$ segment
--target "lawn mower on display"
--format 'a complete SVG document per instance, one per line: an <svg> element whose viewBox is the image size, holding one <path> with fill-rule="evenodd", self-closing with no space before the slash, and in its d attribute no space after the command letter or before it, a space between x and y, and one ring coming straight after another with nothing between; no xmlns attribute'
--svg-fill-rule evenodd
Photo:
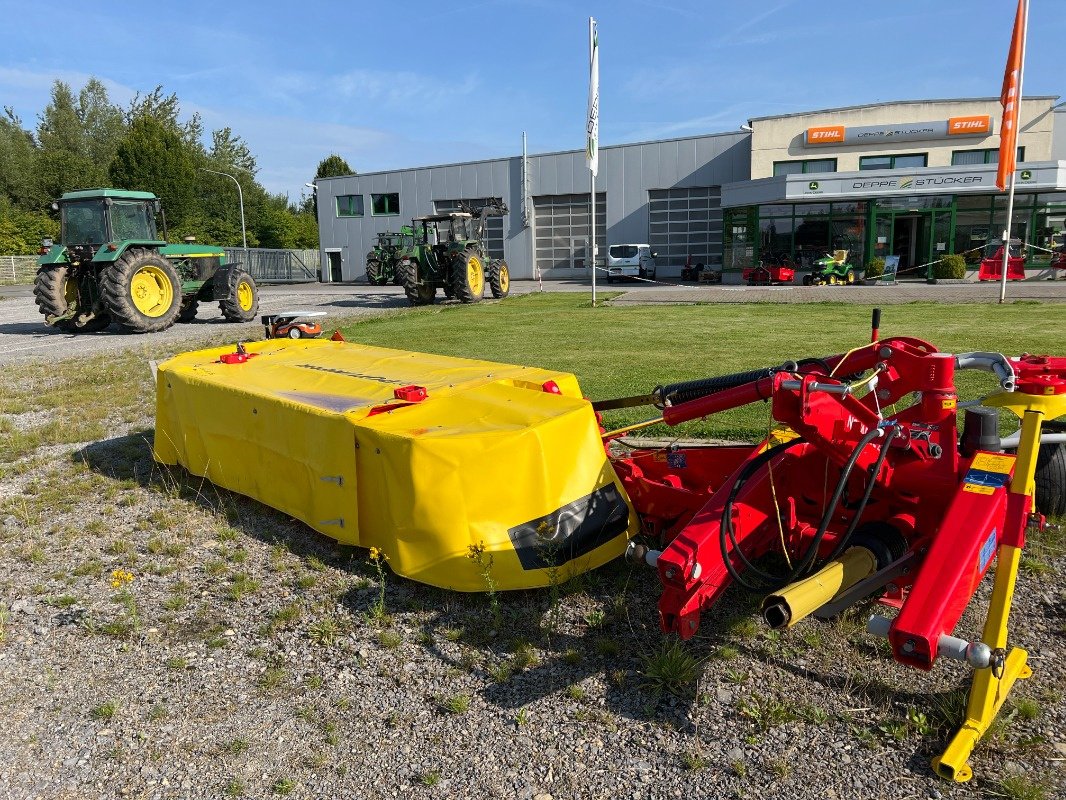
<svg viewBox="0 0 1066 800"><path fill-rule="evenodd" d="M321 335L323 331L320 323L316 321L308 321L315 318L327 316L325 311L284 311L276 314L262 316L261 321L264 326L266 339L287 338L295 339L306 338L315 338Z"/></svg>
<svg viewBox="0 0 1066 800"><path fill-rule="evenodd" d="M791 259L787 256L778 256L769 254L767 259L756 266L748 267L743 270L742 278L749 286L764 285L762 286L791 284L794 280L795 274L795 267Z"/></svg>
<svg viewBox="0 0 1066 800"><path fill-rule="evenodd" d="M857 272L855 267L848 262L849 250L835 250L832 254L828 254L815 262L814 270L802 280L805 285L854 285L857 280Z"/></svg>
<svg viewBox="0 0 1066 800"><path fill-rule="evenodd" d="M998 281L1002 279L1003 269L1003 239L995 239L985 245L983 255L979 265L978 280L983 282L988 281ZM1011 239L1009 243L1009 251L1007 261L1007 281L1017 281L1025 279L1025 264L1026 260L1021 249L1022 242L1018 239Z"/></svg>
<svg viewBox="0 0 1066 800"><path fill-rule="evenodd" d="M525 589L550 585L620 557L654 569L663 588L657 611L662 630L688 640L699 630L701 613L715 605L733 584L762 596L762 617L771 628L790 628L808 617L831 618L854 606L877 599L885 610L870 615L869 632L886 638L895 662L928 671L942 658L962 661L975 671L965 721L933 766L940 777L963 782L973 774L967 760L1017 681L1031 675L1026 651L1008 642L1008 619L1026 536L1047 526L1046 516L1066 513L1066 435L1044 425L1066 413L1066 358L986 352L944 353L916 337L879 335L879 311L875 311L871 341L842 353L800 358L754 370L659 386L644 395L588 402L571 374L322 340L252 342L240 359L226 347L179 355L158 366L155 457L277 508L342 543L379 548L396 574L461 592ZM754 403L766 403L774 426L769 437L754 444L647 445L624 436L652 425L674 426ZM995 574L984 629L979 638L957 637L956 626L993 563ZM954 376L965 369L987 372L994 391L960 406ZM601 427L602 413L642 406L655 407L652 419L608 431ZM1020 417L1020 431L1001 439L1000 411Z"/></svg>

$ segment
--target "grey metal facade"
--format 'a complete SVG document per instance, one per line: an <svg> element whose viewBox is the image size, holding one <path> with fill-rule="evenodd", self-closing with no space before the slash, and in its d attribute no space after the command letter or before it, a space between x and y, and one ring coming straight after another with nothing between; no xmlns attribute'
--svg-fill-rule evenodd
<svg viewBox="0 0 1066 800"><path fill-rule="evenodd" d="M511 209L503 221L503 247L513 279L534 278L537 235L544 241L547 231L537 231L532 198L590 194L590 178L582 150L528 156L528 198L523 199L522 156L474 162L317 179L317 191L323 280L330 280L330 253L340 253L342 280L353 281L365 277L365 255L373 246L378 232L395 231L415 217L434 213L442 202L470 198L500 197ZM664 190L701 189L693 194L717 198L721 185L750 179L750 133L733 132L601 148L596 190L606 196L606 237L597 236L602 248L604 243L670 242L657 230L653 238L651 199L664 197ZM685 261L676 242L661 254L658 272L664 276L678 276ZM391 216L374 216L372 194L399 194L399 214ZM337 216L337 197L363 195L363 217ZM544 279L586 277L586 269L558 268L561 259L554 259L551 267L541 264ZM721 216L715 199L707 227L710 245L721 250L714 237L720 236ZM527 216L522 213L525 201L530 203Z"/></svg>

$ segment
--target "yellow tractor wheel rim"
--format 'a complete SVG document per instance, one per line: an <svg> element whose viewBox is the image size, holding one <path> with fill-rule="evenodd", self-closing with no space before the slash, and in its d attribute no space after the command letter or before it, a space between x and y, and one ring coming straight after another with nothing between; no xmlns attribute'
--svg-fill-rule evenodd
<svg viewBox="0 0 1066 800"><path fill-rule="evenodd" d="M145 265L136 271L132 277L130 290L132 302L137 310L145 316L155 318L164 315L172 306L174 302L174 289L166 272L158 266L152 265Z"/></svg>
<svg viewBox="0 0 1066 800"><path fill-rule="evenodd" d="M473 294L478 295L483 291L484 285L484 269L479 259L475 256L471 256L468 261L467 266L467 274L468 284Z"/></svg>
<svg viewBox="0 0 1066 800"><path fill-rule="evenodd" d="M506 265L502 265L499 274L499 285L502 292L506 293L509 288L509 270Z"/></svg>
<svg viewBox="0 0 1066 800"><path fill-rule="evenodd" d="M242 311L248 312L252 309L254 302L254 293L251 284L247 281L243 280L238 283L236 293L238 304Z"/></svg>
<svg viewBox="0 0 1066 800"><path fill-rule="evenodd" d="M62 291L66 305L69 306L77 302L78 298L78 288L75 280L68 278L63 279Z"/></svg>

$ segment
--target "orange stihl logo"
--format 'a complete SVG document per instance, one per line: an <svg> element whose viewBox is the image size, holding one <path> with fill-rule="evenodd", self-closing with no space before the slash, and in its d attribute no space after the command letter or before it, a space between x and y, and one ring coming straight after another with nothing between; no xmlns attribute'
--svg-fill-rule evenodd
<svg viewBox="0 0 1066 800"><path fill-rule="evenodd" d="M825 126L808 128L806 134L806 138L807 144L820 144L844 142L845 130L844 126Z"/></svg>
<svg viewBox="0 0 1066 800"><path fill-rule="evenodd" d="M953 135L983 133L989 133L991 125L991 118L987 115L980 116L970 116L949 118L947 131L949 135Z"/></svg>

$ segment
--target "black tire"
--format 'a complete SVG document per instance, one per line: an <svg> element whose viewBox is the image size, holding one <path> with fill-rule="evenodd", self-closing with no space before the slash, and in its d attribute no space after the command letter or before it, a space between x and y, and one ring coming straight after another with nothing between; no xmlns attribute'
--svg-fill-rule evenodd
<svg viewBox="0 0 1066 800"><path fill-rule="evenodd" d="M422 285L419 281L418 266L417 262L409 259L403 259L397 268L397 273L401 278L406 297L413 306L427 305L432 304L435 293L434 287Z"/></svg>
<svg viewBox="0 0 1066 800"><path fill-rule="evenodd" d="M228 297L220 301L219 306L226 320L232 322L246 322L253 321L257 315L259 306L257 286L251 276L244 269L234 270L230 277Z"/></svg>
<svg viewBox="0 0 1066 800"><path fill-rule="evenodd" d="M196 318L198 310L198 301L196 298L183 302L179 312L177 321L180 323L190 323Z"/></svg>
<svg viewBox="0 0 1066 800"><path fill-rule="evenodd" d="M288 330L287 337L291 339L298 339L302 338L302 331L299 327L293 326Z"/></svg>
<svg viewBox="0 0 1066 800"><path fill-rule="evenodd" d="M366 272L368 284L378 286L386 284L385 276L382 273L382 266L380 261L371 253L367 255L366 266Z"/></svg>
<svg viewBox="0 0 1066 800"><path fill-rule="evenodd" d="M452 276L452 288L456 299L463 303L471 303L480 301L484 293L485 283L485 268L484 263L475 249L467 248L457 255L453 265Z"/></svg>
<svg viewBox="0 0 1066 800"><path fill-rule="evenodd" d="M399 270L394 261L392 278L391 279L393 285L399 286L403 286L403 280Z"/></svg>
<svg viewBox="0 0 1066 800"><path fill-rule="evenodd" d="M813 276L809 274L803 276L802 282L804 286L809 286L813 285Z"/></svg>
<svg viewBox="0 0 1066 800"><path fill-rule="evenodd" d="M1035 486L1035 502L1038 512L1049 517L1066 517L1066 443L1048 443L1040 446L1034 478Z"/></svg>
<svg viewBox="0 0 1066 800"><path fill-rule="evenodd" d="M173 325L179 315L181 304L181 282L171 262L155 251L141 248L129 248L119 259L103 270L100 283L101 294L105 305L112 318L127 331L141 333L161 331Z"/></svg>
<svg viewBox="0 0 1066 800"><path fill-rule="evenodd" d="M54 265L40 268L35 276L34 287L35 303L46 319L46 324L59 326L70 320L62 320L59 324L52 322L54 318L66 315L78 301L78 288L76 282L70 275L70 268L66 265Z"/></svg>
<svg viewBox="0 0 1066 800"><path fill-rule="evenodd" d="M493 259L489 265L489 284L493 298L500 299L508 296L510 285L509 269L505 261L498 259Z"/></svg>
<svg viewBox="0 0 1066 800"><path fill-rule="evenodd" d="M856 282L856 276L854 270L849 269L846 273L845 278L845 283L848 285L854 285Z"/></svg>

